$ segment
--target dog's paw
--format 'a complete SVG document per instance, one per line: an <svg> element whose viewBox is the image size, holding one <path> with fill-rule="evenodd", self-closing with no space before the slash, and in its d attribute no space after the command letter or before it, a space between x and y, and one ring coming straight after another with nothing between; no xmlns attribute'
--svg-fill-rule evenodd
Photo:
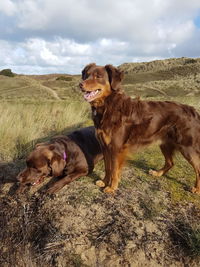
<svg viewBox="0 0 200 267"><path fill-rule="evenodd" d="M108 186L103 190L105 192L103 193L114 194L115 192L116 191L112 188Z"/></svg>
<svg viewBox="0 0 200 267"><path fill-rule="evenodd" d="M192 193L200 194L200 189L195 187L194 186L191 190Z"/></svg>
<svg viewBox="0 0 200 267"><path fill-rule="evenodd" d="M163 172L162 171L158 171L150 169L148 173L153 176L159 177L162 176Z"/></svg>
<svg viewBox="0 0 200 267"><path fill-rule="evenodd" d="M105 183L101 180L97 180L99 181L96 181L96 185L101 188L104 187L105 187Z"/></svg>

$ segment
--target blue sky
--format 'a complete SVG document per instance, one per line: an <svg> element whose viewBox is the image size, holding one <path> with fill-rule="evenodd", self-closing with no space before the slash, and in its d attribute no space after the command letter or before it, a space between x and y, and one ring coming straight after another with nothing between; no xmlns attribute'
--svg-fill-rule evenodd
<svg viewBox="0 0 200 267"><path fill-rule="evenodd" d="M199 28L200 28L200 15L198 15L194 20L195 25Z"/></svg>
<svg viewBox="0 0 200 267"><path fill-rule="evenodd" d="M200 57L200 0L153 0L149 1L145 0L103 0L99 1L85 0L0 0L0 69L7 68L11 68L15 73L35 74L58 73L80 73L82 68L88 63L93 62L102 65L108 64L119 65L125 62L137 62L176 57Z"/></svg>

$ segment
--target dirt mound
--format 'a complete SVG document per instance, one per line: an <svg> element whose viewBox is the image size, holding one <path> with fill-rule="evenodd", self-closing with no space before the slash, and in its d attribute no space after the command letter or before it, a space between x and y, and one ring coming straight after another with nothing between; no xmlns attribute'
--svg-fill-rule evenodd
<svg viewBox="0 0 200 267"><path fill-rule="evenodd" d="M150 182L145 182L135 178L132 168L126 167L122 175L126 177L115 196L110 196L101 192L94 184L95 176L88 178L83 178L65 188L55 197L49 197L35 189L20 197L10 194L15 191L12 184L4 189L1 195L0 226L2 230L0 234L0 266L7 266L185 266L191 264L198 267L199 261L199 255L197 251L200 245L199 240L195 239L191 241L190 236L196 237L195 223L199 222L200 216L199 209L192 204L174 205L171 201L169 193L163 191L162 186L154 179ZM127 184L137 179L134 187L130 188Z"/></svg>

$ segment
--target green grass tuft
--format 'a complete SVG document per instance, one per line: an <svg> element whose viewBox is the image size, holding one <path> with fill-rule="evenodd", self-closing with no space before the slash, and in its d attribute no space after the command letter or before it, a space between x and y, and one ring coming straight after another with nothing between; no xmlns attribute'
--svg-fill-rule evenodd
<svg viewBox="0 0 200 267"><path fill-rule="evenodd" d="M198 223L193 223L193 224L188 220L187 216L182 217L184 218L178 218L173 222L170 223L170 231L169 229L170 236L174 245L175 245L177 250L182 250L185 255L195 259L199 258L200 260L200 228Z"/></svg>

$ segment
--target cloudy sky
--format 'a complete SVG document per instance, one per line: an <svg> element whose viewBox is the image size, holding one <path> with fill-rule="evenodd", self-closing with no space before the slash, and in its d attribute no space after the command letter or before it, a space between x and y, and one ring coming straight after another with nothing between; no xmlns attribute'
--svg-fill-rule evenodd
<svg viewBox="0 0 200 267"><path fill-rule="evenodd" d="M35 74L58 73L66 73L75 74L80 73L81 69L88 63L93 62L102 65L110 63L114 65L118 65L127 62L136 62L175 57L200 57L200 0L103 0L99 1L91 0L0 0L0 69L11 68L15 73Z"/></svg>

